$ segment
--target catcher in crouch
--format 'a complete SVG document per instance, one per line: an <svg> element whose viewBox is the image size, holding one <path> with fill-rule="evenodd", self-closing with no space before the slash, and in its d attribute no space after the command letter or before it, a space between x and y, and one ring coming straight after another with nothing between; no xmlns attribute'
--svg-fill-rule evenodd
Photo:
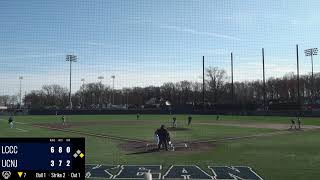
<svg viewBox="0 0 320 180"><path fill-rule="evenodd" d="M158 136L158 149L159 151L162 144L162 147L165 147L165 150L168 151L168 144L170 141L170 136L168 131L166 130L164 125L161 125L161 127L155 131L155 135Z"/></svg>

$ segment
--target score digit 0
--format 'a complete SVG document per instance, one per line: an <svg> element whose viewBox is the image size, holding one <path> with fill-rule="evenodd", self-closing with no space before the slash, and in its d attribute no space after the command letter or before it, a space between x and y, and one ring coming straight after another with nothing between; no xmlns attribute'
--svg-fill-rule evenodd
<svg viewBox="0 0 320 180"><path fill-rule="evenodd" d="M58 147L58 153L63 153L63 148L62 147ZM55 148L53 147L51 147L50 150L51 153L55 153ZM70 153L70 147L68 147L70 146L66 147L66 153Z"/></svg>

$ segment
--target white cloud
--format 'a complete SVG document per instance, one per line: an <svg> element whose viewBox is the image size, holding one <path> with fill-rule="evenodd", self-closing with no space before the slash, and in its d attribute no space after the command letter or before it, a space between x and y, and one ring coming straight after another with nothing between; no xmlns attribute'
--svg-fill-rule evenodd
<svg viewBox="0 0 320 180"><path fill-rule="evenodd" d="M206 32L200 31L193 29L176 26L172 26L166 25L165 26L161 26L161 28L167 29L179 32L183 32L195 35L200 35L215 38L221 38L231 40L242 41L242 39L235 37L227 35L211 32Z"/></svg>
<svg viewBox="0 0 320 180"><path fill-rule="evenodd" d="M87 44L90 46L105 46L106 44L102 42L88 42Z"/></svg>

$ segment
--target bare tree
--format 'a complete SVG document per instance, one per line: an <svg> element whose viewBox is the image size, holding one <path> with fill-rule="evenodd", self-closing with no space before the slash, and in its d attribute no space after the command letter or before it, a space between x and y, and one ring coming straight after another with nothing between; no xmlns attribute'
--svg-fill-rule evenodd
<svg viewBox="0 0 320 180"><path fill-rule="evenodd" d="M206 81L208 85L208 89L211 94L210 98L213 103L215 103L219 102L220 96L223 92L225 82L227 78L226 73L226 71L217 67L210 67L206 69L206 73L207 79Z"/></svg>

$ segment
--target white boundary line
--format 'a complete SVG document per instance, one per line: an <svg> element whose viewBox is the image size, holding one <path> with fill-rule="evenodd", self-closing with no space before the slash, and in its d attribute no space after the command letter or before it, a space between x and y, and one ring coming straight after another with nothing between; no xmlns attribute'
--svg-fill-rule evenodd
<svg viewBox="0 0 320 180"><path fill-rule="evenodd" d="M210 175L199 167L200 166L194 165L171 165L169 168L164 174L161 179L167 179L166 177L174 166L179 167L179 166L186 167L195 167L207 176L211 178L212 180L213 178L214 177ZM182 179L180 178L168 178L171 179ZM207 179L205 180L209 180L211 179Z"/></svg>
<svg viewBox="0 0 320 180"><path fill-rule="evenodd" d="M117 168L119 169L121 165L110 165L96 164L98 165L94 164L86 164L84 165L95 166L91 168L90 171L86 172L86 177L84 178L97 179L111 179L115 178L112 176L115 176L108 171L108 170L117 169ZM110 176L108 177L92 177L91 174L91 170L99 169L100 168L104 166L114 166L114 167L102 170Z"/></svg>
<svg viewBox="0 0 320 180"><path fill-rule="evenodd" d="M22 132L29 132L29 130L22 129L18 128L14 128Z"/></svg>
<svg viewBox="0 0 320 180"><path fill-rule="evenodd" d="M19 124L28 125L29 123L20 122L16 121L14 121L14 123Z"/></svg>
<svg viewBox="0 0 320 180"><path fill-rule="evenodd" d="M27 130L19 128L13 127L13 129L15 129L21 132L29 132L29 130ZM21 124L26 125L29 123L26 123L14 121L14 124ZM6 121L4 119L0 119L0 121Z"/></svg>
<svg viewBox="0 0 320 180"><path fill-rule="evenodd" d="M140 168L141 167L148 167L146 166L153 167L159 167L160 169L159 168L160 172L158 173L152 173L151 171L152 176L153 174L157 174L158 176L158 178L151 178L154 179L161 179L161 175L162 165L121 165L120 168L121 168L119 172L115 175L114 174L113 179L143 179L143 177L139 178L141 177L133 178L118 178L118 177L122 172L124 168L124 166L135 166ZM146 172L142 172L143 174ZM150 170L149 168L148 170Z"/></svg>
<svg viewBox="0 0 320 180"><path fill-rule="evenodd" d="M247 168L254 174L259 178L261 178L257 180L263 180L263 178L258 175L251 167L245 166L208 166L208 170L209 168L210 170L214 175L214 179L216 179L217 175L214 170L213 168L216 167L224 167L235 171L240 172L237 168L238 167ZM229 173L229 175L235 179L240 179L238 178L242 179L241 178L235 175ZM222 178L221 180L223 180Z"/></svg>
<svg viewBox="0 0 320 180"><path fill-rule="evenodd" d="M200 168L199 166L195 165L171 165L163 175L162 174L162 165L115 165L115 168L106 169L103 171L110 175L111 175L111 177L108 178L104 177L92 177L90 176L86 178L99 179L118 179L120 180L122 178L117 178L122 172L122 171L124 168L124 166L138 166L143 167L148 166L155 167L160 166L159 179L167 179L166 177L171 170L174 166L191 167L195 167L203 173L205 174L212 179L216 179L217 177L217 175L213 169L215 167L221 167L230 169L235 171L240 172L237 168L241 167L246 168L248 168L252 173L256 175L258 179L255 180L263 180L251 167L245 166L207 166L209 172L207 172ZM112 176L112 175L108 171L108 170L117 168L121 168L119 172L117 174ZM97 164L99 165L91 164L87 164L85 165L94 166L92 169L98 169L101 167L105 166L109 166L111 165L107 165ZM230 174L234 180L239 179L239 180L242 179L242 178L232 174ZM123 178L126 179L143 179L141 178ZM176 179L182 179L180 178L173 178ZM211 180L209 179L202 179L205 180ZM212 175L209 174L211 171ZM159 174L157 173L152 173L155 174ZM90 170L89 172L86 173L90 173ZM157 179L159 178L154 178ZM222 179L225 180L227 179Z"/></svg>

